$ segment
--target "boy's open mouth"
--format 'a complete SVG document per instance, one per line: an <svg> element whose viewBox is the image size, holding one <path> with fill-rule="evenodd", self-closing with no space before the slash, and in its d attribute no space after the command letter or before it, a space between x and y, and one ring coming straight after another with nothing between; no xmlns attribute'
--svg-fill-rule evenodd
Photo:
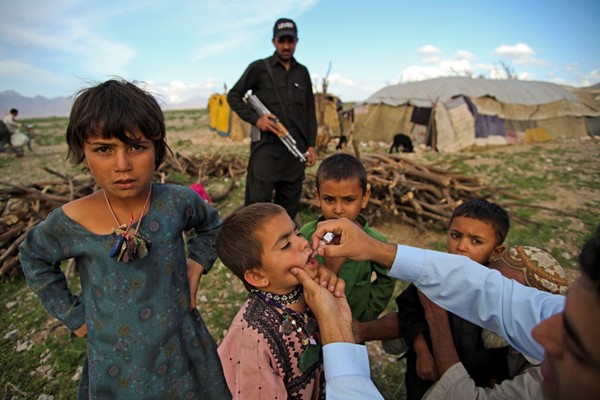
<svg viewBox="0 0 600 400"><path fill-rule="evenodd" d="M312 251L311 254L308 256L306 264L310 266L311 267L316 267L318 266L318 262L312 255Z"/></svg>

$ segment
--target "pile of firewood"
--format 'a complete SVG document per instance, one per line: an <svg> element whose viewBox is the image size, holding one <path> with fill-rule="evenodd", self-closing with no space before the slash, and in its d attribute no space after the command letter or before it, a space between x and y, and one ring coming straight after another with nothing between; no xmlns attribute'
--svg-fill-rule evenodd
<svg viewBox="0 0 600 400"><path fill-rule="evenodd" d="M48 168L43 168L54 178L28 184L16 184L0 180L0 277L20 274L20 266L18 256L18 247L23 241L28 231L34 226L47 217L52 210L68 202L92 193L97 188L91 177L83 177L75 178L67 176ZM238 176L245 173L247 161L232 155L192 156L177 155L168 157L156 174L156 180L165 183L174 183L184 175L188 178L193 177L198 182L205 182L210 178L230 177L229 186L219 193L211 193L212 202L218 202L225 198L233 188Z"/></svg>
<svg viewBox="0 0 600 400"><path fill-rule="evenodd" d="M18 247L22 242L30 229L46 217L54 209L72 200L92 193L94 189L94 182L90 179L80 180L69 177L47 168L43 168L58 179L41 181L25 185L0 181L0 232L4 232L0 236L0 277L19 273Z"/></svg>
<svg viewBox="0 0 600 400"><path fill-rule="evenodd" d="M188 156L177 153L167 158L157 173L161 182L174 182L169 179L169 174L176 172L187 176L194 177L197 182L204 182L209 178L222 178L226 177L230 178L229 186L219 193L211 193L210 195L213 202L219 202L226 198L236 185L237 177L246 173L247 161L237 156L230 154L215 154L208 156Z"/></svg>
<svg viewBox="0 0 600 400"><path fill-rule="evenodd" d="M377 219L394 217L395 221L410 224L417 227L421 232L433 225L446 229L454 208L466 200L473 198L488 198L489 190L478 177L466 176L459 173L447 171L434 167L429 167L416 163L406 156L393 154L375 154L361 155L361 161L366 168L371 191L371 195L367 208L363 212L371 223ZM318 212L315 196L315 183L316 179L314 175L308 175L303 190L302 202Z"/></svg>
<svg viewBox="0 0 600 400"><path fill-rule="evenodd" d="M422 231L431 226L436 225L445 229L455 206L468 199L485 197L491 191L478 178L419 164L404 155L372 154L361 156L361 160L367 171L372 194L368 206L364 212L371 223L377 219L394 217L395 221L413 225ZM47 216L50 211L74 199L85 196L97 189L91 177L71 178L50 169L45 170L54 176L52 180L22 185L0 181L0 261L0 277L19 273L18 246L24 239L28 231ZM187 181L207 182L209 178L229 178L230 182L221 192L210 194L213 202L219 202L227 197L234 187L239 176L245 174L247 161L234 155L189 156L176 154L167 158L156 174L156 179L161 182L172 183L185 177ZM315 176L308 173L303 190L302 203L314 209L315 213L319 212L315 198Z"/></svg>

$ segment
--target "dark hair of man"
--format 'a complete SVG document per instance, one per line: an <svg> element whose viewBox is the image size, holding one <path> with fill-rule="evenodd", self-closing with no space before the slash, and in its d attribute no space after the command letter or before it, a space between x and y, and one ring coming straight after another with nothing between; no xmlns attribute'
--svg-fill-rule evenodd
<svg viewBox="0 0 600 400"><path fill-rule="evenodd" d="M10 111L11 114L17 114L18 112L18 110L14 108L13 107Z"/></svg>
<svg viewBox="0 0 600 400"><path fill-rule="evenodd" d="M450 224L452 224L453 219L457 217L466 217L482 221L492 225L495 231L498 246L503 243L504 243L510 227L510 223L508 214L503 208L496 204L483 199L470 199L456 207L450 220Z"/></svg>
<svg viewBox="0 0 600 400"><path fill-rule="evenodd" d="M582 247L579 259L581 270L583 274L594 286L599 297L600 295L600 226L598 226L592 237L589 238Z"/></svg>
<svg viewBox="0 0 600 400"><path fill-rule="evenodd" d="M364 195L367 189L367 174L365 168L359 160L349 154L339 153L340 154L335 154L324 159L319 166L316 175L316 186L318 191L322 182L326 180L340 181L342 180L357 179Z"/></svg>
<svg viewBox="0 0 600 400"><path fill-rule="evenodd" d="M67 158L72 164L79 165L84 161L84 144L90 136L99 135L103 138L108 139L114 137L129 145L136 145L136 139L127 135L139 130L155 144L155 171L165 159L167 151L171 151L165 140L166 132L162 110L154 97L134 84L123 80L109 80L96 86L81 90L77 95L71 110L66 136L69 148Z"/></svg>
<svg viewBox="0 0 600 400"><path fill-rule="evenodd" d="M271 203L255 203L233 212L231 215L225 218L216 239L216 250L220 259L226 267L230 270L243 282L246 289L250 291L254 288L247 283L244 277L245 271L263 266L261 258L263 251L262 245L258 233L267 221L273 217L280 214L286 214L286 210L281 206Z"/></svg>

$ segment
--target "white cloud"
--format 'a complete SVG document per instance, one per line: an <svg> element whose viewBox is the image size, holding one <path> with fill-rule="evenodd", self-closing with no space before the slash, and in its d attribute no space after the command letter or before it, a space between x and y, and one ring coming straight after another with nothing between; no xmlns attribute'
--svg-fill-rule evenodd
<svg viewBox="0 0 600 400"><path fill-rule="evenodd" d="M354 87L355 85L354 81L351 79L346 78L342 76L338 73L332 73L328 78L329 84L332 85L347 87Z"/></svg>
<svg viewBox="0 0 600 400"><path fill-rule="evenodd" d="M207 98L214 93L221 90L214 79L208 79L200 82L188 83L176 80L166 83L147 81L148 86L148 90L159 97L170 106L174 106L194 98Z"/></svg>
<svg viewBox="0 0 600 400"><path fill-rule="evenodd" d="M475 58L474 54L468 51L464 50L461 50L457 51L456 55L459 60L465 60L470 61L474 59L476 59Z"/></svg>
<svg viewBox="0 0 600 400"><path fill-rule="evenodd" d="M434 63L438 62L441 58L442 53L441 50L432 45L425 45L416 51L424 57L424 62L429 63Z"/></svg>
<svg viewBox="0 0 600 400"><path fill-rule="evenodd" d="M494 55L499 56L504 58L517 60L533 56L535 53L528 44L522 43L518 43L515 45L502 45L496 48L492 53Z"/></svg>
<svg viewBox="0 0 600 400"><path fill-rule="evenodd" d="M20 3L11 11L12 19L4 17L0 19L0 34L4 37L3 42L10 42L12 45L31 50L20 55L21 60L33 65L37 64L37 69L50 69L49 65L53 63L62 63L71 66L67 69L78 71L79 75L94 76L110 74L115 75L124 75L127 66L135 56L136 52L125 44L109 39L98 33L93 31L94 27L100 26L102 20L108 15L98 11L92 15L86 13L85 7L75 1L63 1L49 2L35 3L36 11L34 14ZM53 52L52 59L46 59L35 55L48 53ZM123 12L124 7L118 7L119 11ZM75 11L74 6L83 8Z"/></svg>
<svg viewBox="0 0 600 400"><path fill-rule="evenodd" d="M472 68L468 60L445 60L440 62L435 66L415 66L417 65L410 66L404 69L399 80L401 82L408 82L434 78L442 76L469 76L472 72Z"/></svg>
<svg viewBox="0 0 600 400"><path fill-rule="evenodd" d="M15 82L19 83L19 94L26 96L36 96L41 94L40 88L44 88L48 90L45 97L64 96L68 96L73 94L76 90L75 86L77 82L73 82L73 78L68 78L56 74L50 71L28 64L17 61L0 60L0 85L5 88L15 89ZM68 93L65 92L65 88L68 88Z"/></svg>
<svg viewBox="0 0 600 400"><path fill-rule="evenodd" d="M418 49L418 53L427 56L437 55L441 53L441 50L432 45L425 45Z"/></svg>
<svg viewBox="0 0 600 400"><path fill-rule="evenodd" d="M528 66L539 67L543 67L548 65L548 61L533 56L537 53L526 43L518 43L514 45L502 45L496 48L491 54L498 57L509 61L517 65L524 67Z"/></svg>
<svg viewBox="0 0 600 400"><path fill-rule="evenodd" d="M0 77L11 79L25 79L34 80L40 82L50 79L50 80L54 80L58 78L56 75L47 70L35 67L35 66L17 61L0 60Z"/></svg>
<svg viewBox="0 0 600 400"><path fill-rule="evenodd" d="M595 69L584 75L581 86L588 86L596 84L600 82L600 71L599 69Z"/></svg>
<svg viewBox="0 0 600 400"><path fill-rule="evenodd" d="M403 70L399 82L394 83L407 82L418 81L422 80L429 79L441 76L441 70L437 67L409 66Z"/></svg>

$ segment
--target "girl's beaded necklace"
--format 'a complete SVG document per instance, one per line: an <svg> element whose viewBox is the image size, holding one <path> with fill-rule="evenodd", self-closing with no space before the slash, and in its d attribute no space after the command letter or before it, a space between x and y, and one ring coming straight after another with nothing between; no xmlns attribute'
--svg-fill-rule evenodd
<svg viewBox="0 0 600 400"><path fill-rule="evenodd" d="M320 346L317 329L317 323L315 318L308 306L305 313L293 310L273 300L274 294L261 291L256 289L251 291L270 306L284 311L281 313L274 309L272 310L281 316L281 322L282 332L286 335L290 335L295 331L300 339L301 344L305 347L299 362L299 366L302 372L305 372L320 359ZM297 302L298 300L287 303L289 304ZM293 292L291 293L297 293L298 288ZM303 288L300 284L299 288ZM290 297L291 294L286 296Z"/></svg>
<svg viewBox="0 0 600 400"><path fill-rule="evenodd" d="M117 261L122 261L126 263L135 259L142 259L147 256L151 245L151 241L140 233L139 229L141 225L144 214L151 198L152 185L149 190L134 232L130 233L134 217L132 212L128 224L121 225L109 201L105 190L104 193L105 201L118 227L113 229L113 233L117 235L109 254L112 258L116 257Z"/></svg>

